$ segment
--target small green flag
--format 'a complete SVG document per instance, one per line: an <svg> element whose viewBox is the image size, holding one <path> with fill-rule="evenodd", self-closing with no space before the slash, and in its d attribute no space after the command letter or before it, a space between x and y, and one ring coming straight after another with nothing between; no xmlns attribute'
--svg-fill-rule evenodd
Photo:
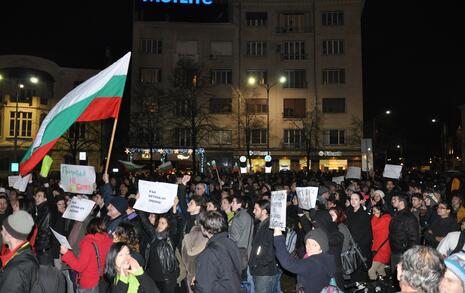
<svg viewBox="0 0 465 293"><path fill-rule="evenodd" d="M43 159L40 174L40 176L45 177L47 177L50 170L51 166L53 162L53 159L48 155L46 155Z"/></svg>

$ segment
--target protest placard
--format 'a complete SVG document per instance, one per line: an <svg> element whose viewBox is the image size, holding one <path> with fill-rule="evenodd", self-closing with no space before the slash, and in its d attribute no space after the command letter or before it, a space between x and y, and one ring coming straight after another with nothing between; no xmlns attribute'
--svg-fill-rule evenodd
<svg viewBox="0 0 465 293"><path fill-rule="evenodd" d="M13 187L16 182L20 179L21 179L21 176L8 176L8 185L9 187Z"/></svg>
<svg viewBox="0 0 465 293"><path fill-rule="evenodd" d="M62 217L65 218L78 221L83 222L86 217L90 214L95 203L94 201L83 198L77 197L79 196L74 196L70 201Z"/></svg>
<svg viewBox="0 0 465 293"><path fill-rule="evenodd" d="M339 177L334 177L332 178L332 182L333 182L340 185L343 181L344 183L345 177L343 176L337 176Z"/></svg>
<svg viewBox="0 0 465 293"><path fill-rule="evenodd" d="M94 190L94 184L96 181L96 177L95 170L93 166L87 166L73 165L61 164L61 179L60 184L63 189L66 192L82 194L92 194Z"/></svg>
<svg viewBox="0 0 465 293"><path fill-rule="evenodd" d="M346 174L345 178L350 179L360 179L361 177L361 168L359 167L349 167Z"/></svg>
<svg viewBox="0 0 465 293"><path fill-rule="evenodd" d="M32 174L29 174L23 177L19 176L20 178L15 181L13 187L13 188L18 190L21 192L25 192L26 189L28 184L32 177Z"/></svg>
<svg viewBox="0 0 465 293"><path fill-rule="evenodd" d="M69 249L72 249L66 237L60 234L54 230L50 227L51 230L53 234L60 244Z"/></svg>
<svg viewBox="0 0 465 293"><path fill-rule="evenodd" d="M140 196L135 203L134 208L140 210L151 213L155 213L160 214L168 212L172 207L174 203L174 199L177 195L178 186L175 184L164 183L158 182L154 182L139 180L138 187Z"/></svg>
<svg viewBox="0 0 465 293"><path fill-rule="evenodd" d="M269 228L273 229L274 228L280 228L281 230L285 230L286 224L286 219L287 197L287 191L282 190L280 191L273 191L271 194L270 220L270 224Z"/></svg>
<svg viewBox="0 0 465 293"><path fill-rule="evenodd" d="M42 163L40 174L40 176L45 177L47 177L50 170L51 166L53 162L53 159L48 155L47 155L43 158Z"/></svg>
<svg viewBox="0 0 465 293"><path fill-rule="evenodd" d="M318 187L296 187L296 191L299 202L299 207L306 210L311 210L309 209L315 208L315 206L318 194Z"/></svg>
<svg viewBox="0 0 465 293"><path fill-rule="evenodd" d="M395 179L399 179L401 175L402 167L401 165L394 165L386 164L384 169L383 176L383 177L388 178Z"/></svg>

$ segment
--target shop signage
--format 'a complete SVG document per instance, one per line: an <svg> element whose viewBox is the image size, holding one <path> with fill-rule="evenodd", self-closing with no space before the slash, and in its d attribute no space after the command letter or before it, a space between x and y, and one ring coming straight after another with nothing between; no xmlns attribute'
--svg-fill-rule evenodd
<svg viewBox="0 0 465 293"><path fill-rule="evenodd" d="M249 151L249 155L252 156L264 156L269 155L269 153L265 151Z"/></svg>
<svg viewBox="0 0 465 293"><path fill-rule="evenodd" d="M170 4L168 3L177 4L196 5L209 5L213 4L213 0L143 0L144 3L161 3Z"/></svg>
<svg viewBox="0 0 465 293"><path fill-rule="evenodd" d="M321 151L317 154L320 156L342 156L342 152L340 151Z"/></svg>

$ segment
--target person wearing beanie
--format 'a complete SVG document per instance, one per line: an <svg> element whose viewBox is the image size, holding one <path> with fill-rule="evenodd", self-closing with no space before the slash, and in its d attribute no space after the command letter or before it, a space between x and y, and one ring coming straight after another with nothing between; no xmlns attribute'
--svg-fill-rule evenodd
<svg viewBox="0 0 465 293"><path fill-rule="evenodd" d="M304 293L318 293L330 284L331 279L335 277L336 271L336 266L334 256L328 253L329 249L329 243L327 233L321 228L317 228L308 232L305 236L305 245L306 253L303 259L297 259L290 255L285 246L285 238L279 228L274 228L274 243L277 258L282 267L290 272L297 274L297 281Z"/></svg>
<svg viewBox="0 0 465 293"><path fill-rule="evenodd" d="M108 218L106 223L107 229L108 234L112 237L112 235L119 223L127 219L125 217L128 207L128 203L127 199L119 196L113 196L108 203L107 208L108 212L107 213Z"/></svg>
<svg viewBox="0 0 465 293"><path fill-rule="evenodd" d="M10 250L10 252L0 257L2 269L0 272L0 292L28 293L32 291L32 287L36 279L32 277L37 276L39 269L39 262L33 253L30 245L27 239L34 226L34 221L31 215L24 211L20 210L7 217L3 222L1 233L2 238Z"/></svg>
<svg viewBox="0 0 465 293"><path fill-rule="evenodd" d="M445 259L446 271L444 276L440 284L440 292L455 293L461 293L465 292L465 254L463 251L458 253L454 254Z"/></svg>

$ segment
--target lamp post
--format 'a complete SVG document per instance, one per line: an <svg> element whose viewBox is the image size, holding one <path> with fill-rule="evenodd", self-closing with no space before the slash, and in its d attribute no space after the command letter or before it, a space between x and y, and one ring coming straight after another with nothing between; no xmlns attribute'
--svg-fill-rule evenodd
<svg viewBox="0 0 465 293"><path fill-rule="evenodd" d="M372 146L374 158L373 163L376 161L376 156L377 146L375 142L376 142L376 119L381 116L385 115L389 115L391 114L391 110L387 109L385 112L375 115L372 122L373 123L372 128Z"/></svg>
<svg viewBox="0 0 465 293"><path fill-rule="evenodd" d="M285 76L280 76L282 77L279 77L278 81L271 84L265 83L263 78L259 84L261 86L266 89L267 105L267 150L268 156L270 153L270 96L269 96L271 88L279 84L284 84L287 80ZM257 80L254 76L250 76L248 79L248 83L249 85L253 85L257 84ZM251 138L246 138L249 139Z"/></svg>

